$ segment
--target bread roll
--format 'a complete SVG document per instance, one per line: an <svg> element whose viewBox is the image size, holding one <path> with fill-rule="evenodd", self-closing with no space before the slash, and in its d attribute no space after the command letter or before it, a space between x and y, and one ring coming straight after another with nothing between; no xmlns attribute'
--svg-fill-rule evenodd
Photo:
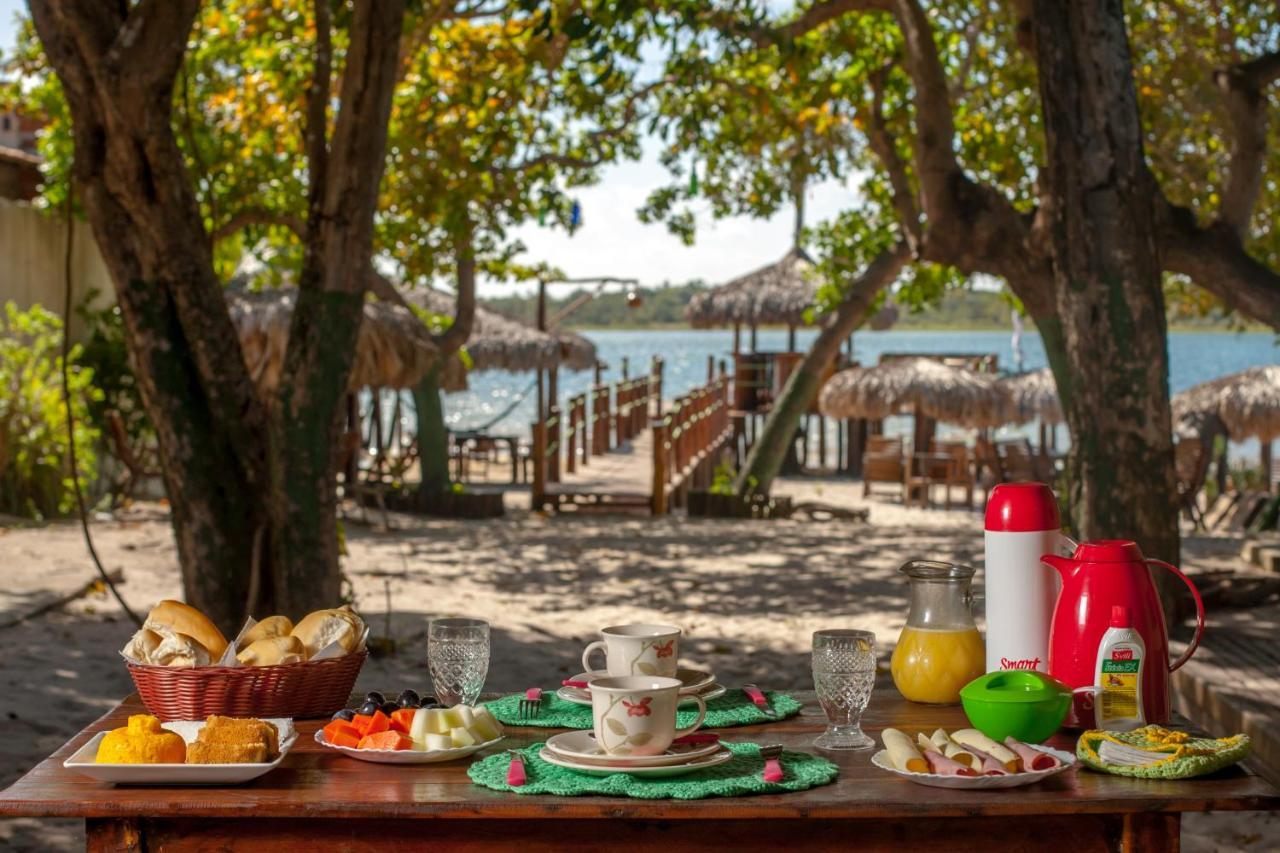
<svg viewBox="0 0 1280 853"><path fill-rule="evenodd" d="M305 646L307 659L313 657L317 652L335 642L339 643L346 654L357 650L364 631L364 622L349 608L319 610L312 612L299 621L292 632Z"/></svg>
<svg viewBox="0 0 1280 853"><path fill-rule="evenodd" d="M129 659L145 664L150 664L152 655L162 641L161 636L147 628L140 628L122 650L122 654Z"/></svg>
<svg viewBox="0 0 1280 853"><path fill-rule="evenodd" d="M259 640L251 644L237 655L237 659L242 665L253 666L265 666L300 662L305 659L305 648L300 640L293 636L276 636Z"/></svg>
<svg viewBox="0 0 1280 853"><path fill-rule="evenodd" d="M294 627L292 622L285 615L273 615L258 622L240 638L239 649L243 650L261 640L276 637L284 637L291 634Z"/></svg>
<svg viewBox="0 0 1280 853"><path fill-rule="evenodd" d="M197 666L208 666L216 662L204 645L183 634L173 634L163 638L159 644L150 654L147 662L154 665L190 667Z"/></svg>
<svg viewBox="0 0 1280 853"><path fill-rule="evenodd" d="M196 609L181 602L170 600L163 600L152 609L143 627L151 630L162 637L167 639L181 634L202 646L205 650L209 659L215 661L221 658L228 644L222 633L206 616Z"/></svg>

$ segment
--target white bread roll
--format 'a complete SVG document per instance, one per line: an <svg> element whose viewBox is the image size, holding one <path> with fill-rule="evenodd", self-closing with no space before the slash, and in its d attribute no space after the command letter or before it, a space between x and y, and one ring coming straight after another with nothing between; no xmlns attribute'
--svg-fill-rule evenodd
<svg viewBox="0 0 1280 853"><path fill-rule="evenodd" d="M357 651L364 629L364 623L350 608L315 610L300 620L294 628L292 635L300 640L305 647L308 660L324 648L335 642L340 644L345 653Z"/></svg>
<svg viewBox="0 0 1280 853"><path fill-rule="evenodd" d="M293 636L277 636L261 639L251 644L237 655L237 659L242 665L253 666L265 666L300 662L305 659L305 648L300 640Z"/></svg>
<svg viewBox="0 0 1280 853"><path fill-rule="evenodd" d="M150 653L149 664L173 667L185 667L208 666L216 662L216 658L212 658L206 647L185 634L173 634L163 638L158 646Z"/></svg>
<svg viewBox="0 0 1280 853"><path fill-rule="evenodd" d="M160 635L146 628L141 628L132 636L130 640L122 650L124 656L139 663L150 664L153 653L162 641Z"/></svg>
<svg viewBox="0 0 1280 853"><path fill-rule="evenodd" d="M222 633L206 616L196 609L181 602L170 600L163 600L152 609L143 627L149 629L165 639L172 638L176 635L182 635L202 646L210 660L215 661L221 658L228 644Z"/></svg>
<svg viewBox="0 0 1280 853"><path fill-rule="evenodd" d="M258 622L241 637L239 645L239 650L244 650L258 641L275 637L285 637L291 634L294 627L292 622L284 615L273 615Z"/></svg>

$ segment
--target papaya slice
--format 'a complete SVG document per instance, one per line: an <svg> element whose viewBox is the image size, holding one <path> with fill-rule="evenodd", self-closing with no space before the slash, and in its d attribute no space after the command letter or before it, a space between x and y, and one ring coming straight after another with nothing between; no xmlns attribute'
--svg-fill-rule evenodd
<svg viewBox="0 0 1280 853"><path fill-rule="evenodd" d="M413 745L412 740L399 732L389 730L377 733L365 735L359 742L358 749L409 750Z"/></svg>
<svg viewBox="0 0 1280 853"><path fill-rule="evenodd" d="M354 738L357 743L363 734L354 726L350 723L340 720L334 720L322 728L325 733L326 742L335 744L340 736L348 739Z"/></svg>
<svg viewBox="0 0 1280 853"><path fill-rule="evenodd" d="M379 710L370 716L369 722L362 732L363 735L373 735L389 731L391 727L391 718Z"/></svg>
<svg viewBox="0 0 1280 853"><path fill-rule="evenodd" d="M410 735L413 718L416 713L416 709L401 709L396 711L391 715L390 728L394 731L400 732L406 735Z"/></svg>

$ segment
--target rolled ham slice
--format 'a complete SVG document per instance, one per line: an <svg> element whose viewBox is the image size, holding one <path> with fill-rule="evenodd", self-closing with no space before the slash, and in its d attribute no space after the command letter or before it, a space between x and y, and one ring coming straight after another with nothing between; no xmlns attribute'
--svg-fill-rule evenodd
<svg viewBox="0 0 1280 853"><path fill-rule="evenodd" d="M1058 767L1061 763L1059 759L1052 755L1033 748L1009 736L1004 740L1005 746L1014 751L1020 758L1025 769L1032 771L1039 771L1048 770Z"/></svg>
<svg viewBox="0 0 1280 853"><path fill-rule="evenodd" d="M1007 768L1006 763L1001 761L993 756L973 746L969 746L968 750L975 755L981 760L981 775L994 776L1011 775L1011 771Z"/></svg>
<svg viewBox="0 0 1280 853"><path fill-rule="evenodd" d="M932 773L945 776L966 776L973 777L978 775L974 770L948 758L936 750L930 749L923 753Z"/></svg>

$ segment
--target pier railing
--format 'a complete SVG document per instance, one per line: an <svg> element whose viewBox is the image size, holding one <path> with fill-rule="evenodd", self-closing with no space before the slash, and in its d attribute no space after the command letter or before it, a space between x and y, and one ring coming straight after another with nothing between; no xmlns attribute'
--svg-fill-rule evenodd
<svg viewBox="0 0 1280 853"><path fill-rule="evenodd" d="M632 440L645 429L651 416L656 416L661 410L663 361L655 355L649 373L644 376L623 379L613 385L597 384L587 391L569 398L563 411L557 406L552 406L543 420L532 425L531 455L533 471L533 508L538 509L548 504L548 492L562 482L562 473L573 473L588 465L592 456L600 456Z"/></svg>
<svg viewBox="0 0 1280 853"><path fill-rule="evenodd" d="M672 507L684 505L690 489L706 489L711 485L719 452L732 441L733 428L730 416L730 379L722 373L719 377L675 400L669 410L653 422L653 476L651 509L654 515L666 514Z"/></svg>

